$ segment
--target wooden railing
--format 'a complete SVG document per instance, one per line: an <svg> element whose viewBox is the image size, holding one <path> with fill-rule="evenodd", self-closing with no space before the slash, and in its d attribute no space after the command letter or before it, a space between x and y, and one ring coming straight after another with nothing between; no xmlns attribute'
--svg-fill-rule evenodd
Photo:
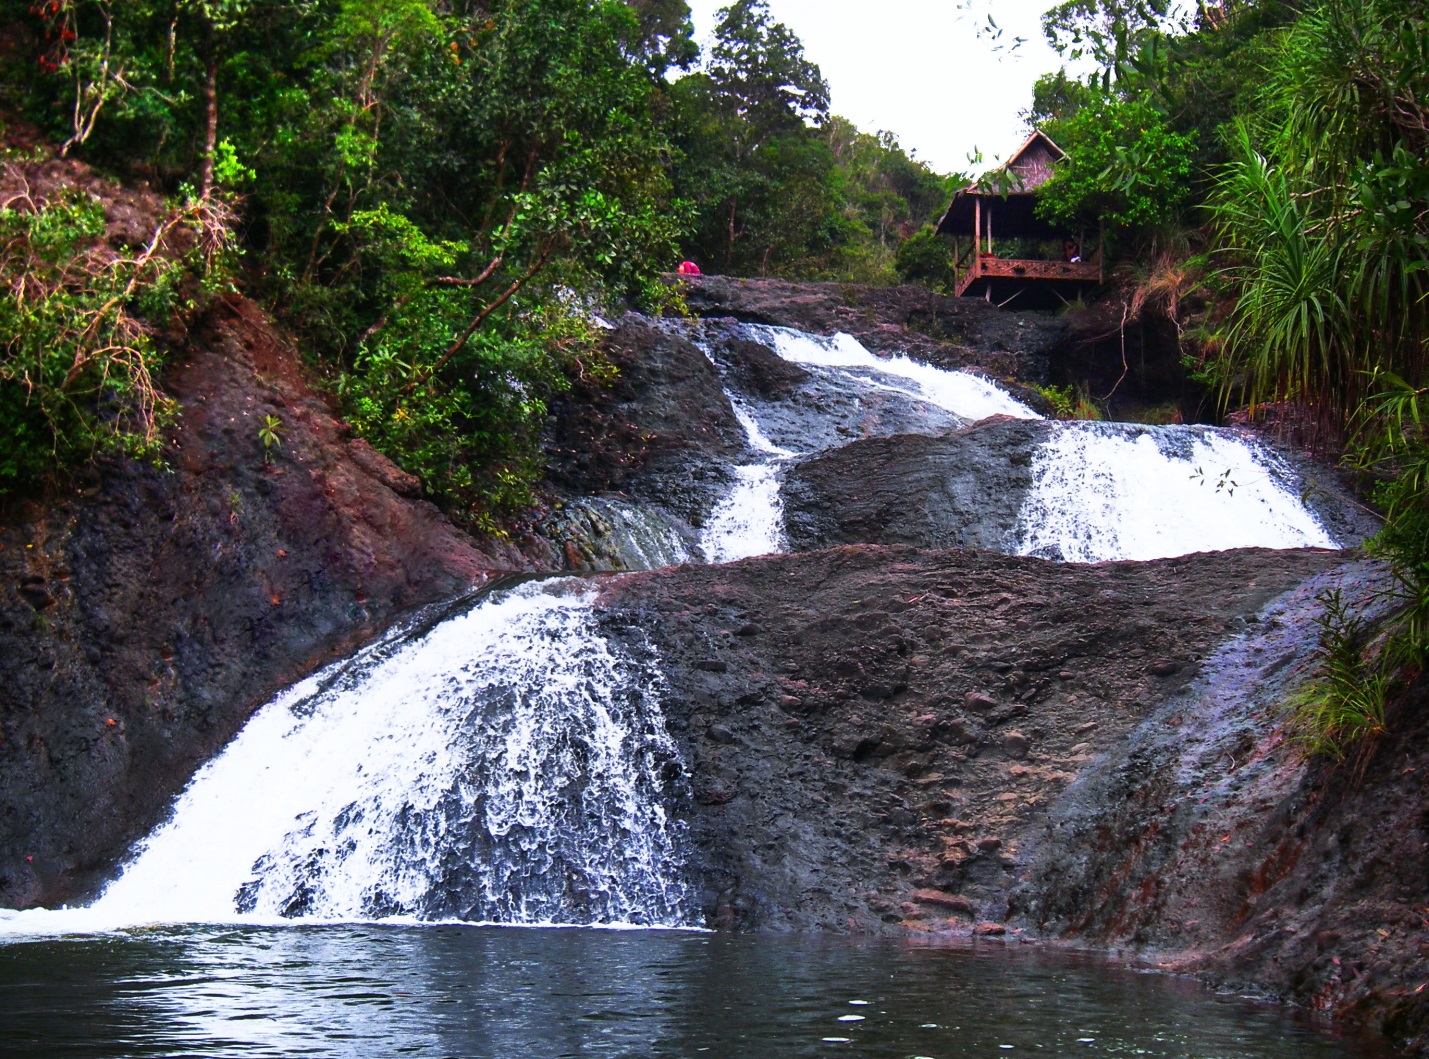
<svg viewBox="0 0 1429 1059"><path fill-rule="evenodd" d="M964 271L961 259L954 291L960 297L975 280L982 278L998 278L1040 280L1056 280L1099 283L1103 280L1100 260L1074 262L1055 260L997 258L980 253Z"/></svg>

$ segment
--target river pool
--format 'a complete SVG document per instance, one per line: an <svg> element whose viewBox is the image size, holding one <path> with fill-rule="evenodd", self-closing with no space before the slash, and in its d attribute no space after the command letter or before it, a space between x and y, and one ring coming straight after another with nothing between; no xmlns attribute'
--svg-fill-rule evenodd
<svg viewBox="0 0 1429 1059"><path fill-rule="evenodd" d="M157 928L116 933L0 942L0 1054L17 1056L354 1057L418 1056L505 1059L572 1057L886 1057L1109 1056L1313 1059L1381 1054L1369 1042L1327 1035L1294 1012L1209 993L1191 981L1126 970L1097 959L997 943L957 947L832 937L744 936L669 930L554 929L428 925L332 925L328 926Z"/></svg>

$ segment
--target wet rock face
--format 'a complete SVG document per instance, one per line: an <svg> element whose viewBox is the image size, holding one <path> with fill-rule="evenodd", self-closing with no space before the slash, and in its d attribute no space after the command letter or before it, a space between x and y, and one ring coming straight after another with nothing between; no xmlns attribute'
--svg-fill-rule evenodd
<svg viewBox="0 0 1429 1059"><path fill-rule="evenodd" d="M780 280L707 276L682 279L686 303L693 312L704 317L731 317L741 321L791 327L825 336L841 330L855 336L872 351L903 352L937 366L951 369L975 367L1029 381L1045 381L1049 354L1064 343L1069 329L1065 320L1052 314L1035 312L1006 312L978 299L946 298L918 286L874 287L834 283L796 283Z"/></svg>
<svg viewBox="0 0 1429 1059"><path fill-rule="evenodd" d="M697 526L726 489L730 466L745 452L745 435L725 396L719 373L700 350L685 338L655 328L634 315L625 317L607 341L607 353L620 375L612 388L578 388L565 400L555 403L549 435L549 480L563 491L589 494L619 492L656 505Z"/></svg>
<svg viewBox="0 0 1429 1059"><path fill-rule="evenodd" d="M1050 423L995 417L958 431L939 436L905 435L864 439L796 462L787 470L784 485L786 534L793 550L809 550L837 545L868 542L940 548L963 547L1008 550L1013 546L1018 513L1032 482L1031 465L1034 448L1047 437Z"/></svg>
<svg viewBox="0 0 1429 1059"><path fill-rule="evenodd" d="M461 592L494 568L531 566L510 547L480 546L416 496L418 483L347 431L302 381L297 357L249 303L237 299L216 305L165 384L182 405L166 471L133 464L105 467L99 481L49 503L22 505L0 514L0 906L52 905L86 896L130 844L154 826L177 791L273 692L380 633L405 610ZM282 444L267 463L256 430L266 414L280 417Z"/></svg>
<svg viewBox="0 0 1429 1059"><path fill-rule="evenodd" d="M736 336L722 344L723 361L727 366L729 380L736 392L765 401L776 401L787 398L812 380L810 373L802 367L781 358L775 351L760 343Z"/></svg>
<svg viewBox="0 0 1429 1059"><path fill-rule="evenodd" d="M665 710L693 774L693 799L683 807L711 926L853 930L961 930L1005 921L1007 894L1026 865L1022 847L1030 828L1082 770L1195 677L1200 658L1266 601L1337 560L1325 553L1248 551L1200 555L1156 562L1074 566L972 551L929 552L864 546L627 576L607 583L601 603L606 628L634 650L655 651L670 685Z"/></svg>
<svg viewBox="0 0 1429 1059"><path fill-rule="evenodd" d="M1416 688L1390 719L1391 734L1350 762L1308 761L1284 739L1281 708L1288 691L1313 668L1319 594L1335 588L1356 605L1384 608L1385 572L1371 563L1357 562L1317 576L1268 608L1262 619L1222 645L1202 662L1204 672L1168 700L1084 773L1026 839L1027 868L1011 899L1014 918L1041 933L1104 945L1133 945L1165 952L1162 962L1245 991L1265 992L1372 1025L1419 1053L1429 1051L1429 987L1414 993L1429 977L1429 690Z"/></svg>

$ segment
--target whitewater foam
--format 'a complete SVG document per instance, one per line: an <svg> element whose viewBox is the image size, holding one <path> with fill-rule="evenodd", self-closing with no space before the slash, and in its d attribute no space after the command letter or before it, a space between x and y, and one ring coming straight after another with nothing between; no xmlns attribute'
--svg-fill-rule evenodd
<svg viewBox="0 0 1429 1059"><path fill-rule="evenodd" d="M971 422L998 414L1027 419L1041 419L1037 413L988 380L967 372L946 370L911 359L904 355L876 356L851 335L840 332L828 337L816 336L788 328L751 324L744 327L752 337L768 346L784 359L798 364L845 370L866 382L928 402Z"/></svg>
<svg viewBox="0 0 1429 1059"><path fill-rule="evenodd" d="M1144 427L1121 424L1063 423L1033 452L1033 485L1019 512L1015 552L1077 562L1151 559L1243 547L1289 548L1338 546L1332 537L1289 486L1290 477L1283 463L1267 448L1223 431L1198 427Z"/></svg>
<svg viewBox="0 0 1429 1059"><path fill-rule="evenodd" d="M261 709L222 753L199 771L179 798L170 819L142 843L120 877L86 910L6 916L0 931L95 930L151 923L399 918L514 923L617 923L676 926L693 921L677 826L666 816L663 797L684 771L664 725L660 699L665 683L653 663L617 649L598 632L589 587L563 580L541 582L498 593L411 639L396 637L295 686Z"/></svg>

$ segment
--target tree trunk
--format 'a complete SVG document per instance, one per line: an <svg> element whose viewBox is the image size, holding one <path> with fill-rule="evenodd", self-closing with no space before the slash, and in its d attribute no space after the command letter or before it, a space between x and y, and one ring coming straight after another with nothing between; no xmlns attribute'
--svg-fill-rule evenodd
<svg viewBox="0 0 1429 1059"><path fill-rule="evenodd" d="M732 271L734 250L736 237L736 212L737 200L732 198L729 203L727 230L728 235L725 267L727 271Z"/></svg>
<svg viewBox="0 0 1429 1059"><path fill-rule="evenodd" d="M218 118L217 80L219 62L216 51L208 57L204 87L205 115L203 151L201 161L200 188L200 200L206 203L211 199L213 187L216 146L216 134Z"/></svg>

